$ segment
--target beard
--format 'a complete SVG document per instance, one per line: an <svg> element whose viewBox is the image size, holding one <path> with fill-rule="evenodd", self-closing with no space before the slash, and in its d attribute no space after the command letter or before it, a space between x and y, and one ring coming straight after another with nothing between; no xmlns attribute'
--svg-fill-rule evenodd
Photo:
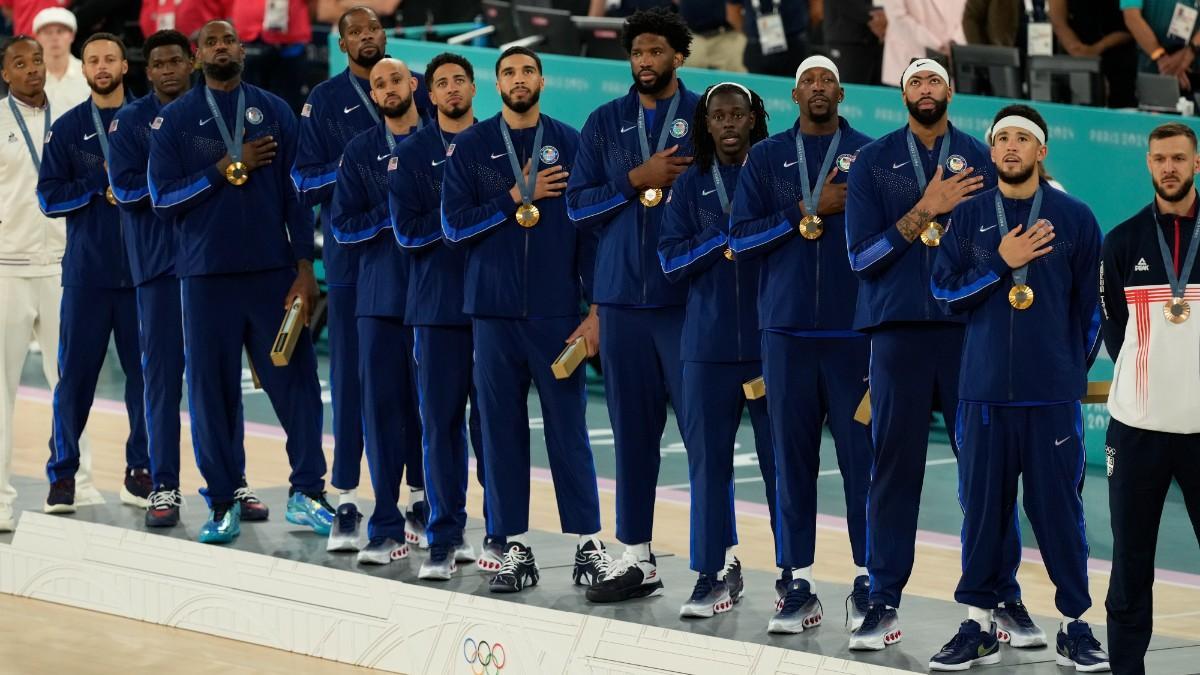
<svg viewBox="0 0 1200 675"><path fill-rule="evenodd" d="M656 78L648 84L643 84L638 76L639 72L633 72L634 84L639 93L647 95L654 95L659 93L669 86L674 76L674 69L671 69L661 74L656 74Z"/></svg>
<svg viewBox="0 0 1200 675"><path fill-rule="evenodd" d="M807 117L814 123L821 124L828 122L834 117L834 107L831 100L826 99L828 102L825 111L822 113L815 113L812 109L812 102L810 98L808 105Z"/></svg>
<svg viewBox="0 0 1200 675"><path fill-rule="evenodd" d="M911 116L924 126L931 126L939 121L945 116L948 106L948 100L944 99L940 100L933 99L935 104L933 109L928 111L922 110L918 107L920 100L916 102L910 102L906 101L906 105Z"/></svg>
<svg viewBox="0 0 1200 675"><path fill-rule="evenodd" d="M411 94L394 106L380 106L380 110L385 117L393 119L403 117L409 110L412 106L413 102L413 98Z"/></svg>
<svg viewBox="0 0 1200 675"><path fill-rule="evenodd" d="M513 101L509 94L503 93L501 96L503 104L517 114L522 114L528 111L540 101L540 91L533 91L530 97L522 101Z"/></svg>
<svg viewBox="0 0 1200 675"><path fill-rule="evenodd" d="M231 59L227 64L207 63L203 63L203 71L206 76L221 82L226 82L241 74L243 69L243 63Z"/></svg>
<svg viewBox="0 0 1200 675"><path fill-rule="evenodd" d="M447 118L455 120L462 118L471 108L469 104L460 104L459 106L447 107L439 107L439 112L447 117Z"/></svg>
<svg viewBox="0 0 1200 675"><path fill-rule="evenodd" d="M123 79L122 75L114 75L107 86L101 87L97 85L94 81L88 79L87 83L90 89L97 94L103 96L112 93L117 88L122 85Z"/></svg>
<svg viewBox="0 0 1200 675"><path fill-rule="evenodd" d="M359 66L369 70L386 56L382 48L377 48L373 56L363 56L361 48L358 55L349 57L352 62Z"/></svg>
<svg viewBox="0 0 1200 675"><path fill-rule="evenodd" d="M1031 178L1037 169L1037 165L1035 161L1033 164L1019 168L1012 172L1007 173L1001 169L997 169L997 176L1000 181L1010 185L1018 185L1023 184Z"/></svg>
<svg viewBox="0 0 1200 675"><path fill-rule="evenodd" d="M1151 179L1155 191L1159 197L1168 202L1176 203L1182 201L1190 192L1194 184L1194 176L1189 176L1181 180L1178 188L1172 192L1163 186L1156 180Z"/></svg>

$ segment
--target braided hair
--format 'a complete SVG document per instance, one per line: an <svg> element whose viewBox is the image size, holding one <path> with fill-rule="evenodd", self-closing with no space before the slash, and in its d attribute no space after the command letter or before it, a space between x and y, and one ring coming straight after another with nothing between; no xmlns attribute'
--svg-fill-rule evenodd
<svg viewBox="0 0 1200 675"><path fill-rule="evenodd" d="M768 114L763 100L754 90L732 82L724 82L708 87L705 91L696 107L692 124L693 134L694 158L693 162L701 173L708 173L716 156L715 143L707 128L707 119L709 104L713 95L719 93L735 93L749 98L749 112L755 116L755 123L750 132L749 142L750 146L764 139L769 135L767 127Z"/></svg>

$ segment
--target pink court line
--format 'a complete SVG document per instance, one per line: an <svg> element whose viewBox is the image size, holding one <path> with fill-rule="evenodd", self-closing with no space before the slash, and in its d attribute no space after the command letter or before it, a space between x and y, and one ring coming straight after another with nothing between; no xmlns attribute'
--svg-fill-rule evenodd
<svg viewBox="0 0 1200 675"><path fill-rule="evenodd" d="M962 550L959 536L922 530L917 530L916 543L948 550ZM1155 581L1187 588L1200 589L1200 575L1156 568ZM247 435L267 439L285 441L286 437L281 428L274 425L245 421L245 431ZM767 505L741 500L735 500L735 508L737 513L769 520L769 511ZM690 492L660 487L656 493L657 499L687 507L690 503ZM18 388L18 398L46 404L51 402L51 391L41 388L22 386ZM848 527L845 518L826 514L817 514L817 524L819 528L845 533ZM125 403L109 399L97 398L93 404L93 409L107 413L125 415ZM1093 558L1088 558L1088 571L1107 575L1111 573L1112 561ZM1045 565L1038 549L1023 547L1022 552L1022 562ZM549 468L531 467L531 477L541 482L553 482ZM609 494L616 492L616 483L612 478L597 477L598 489ZM322 437L324 447L332 448L334 441L332 435L326 434ZM190 425L189 413L181 412L181 423ZM473 470L475 462L472 457L470 464Z"/></svg>

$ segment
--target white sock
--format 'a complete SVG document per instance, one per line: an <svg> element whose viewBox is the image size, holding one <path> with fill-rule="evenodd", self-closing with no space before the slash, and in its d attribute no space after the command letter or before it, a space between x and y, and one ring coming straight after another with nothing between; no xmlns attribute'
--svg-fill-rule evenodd
<svg viewBox="0 0 1200 675"><path fill-rule="evenodd" d="M736 557L736 545L727 548L725 556L725 566L727 567L732 566Z"/></svg>
<svg viewBox="0 0 1200 675"><path fill-rule="evenodd" d="M626 545L626 552L636 557L637 561L649 561L651 555L650 542L646 542L641 544L631 545Z"/></svg>
<svg viewBox="0 0 1200 675"><path fill-rule="evenodd" d="M507 542L511 544L512 543L519 543L523 545L528 546L526 537L526 533L518 533L520 534L511 535L507 537Z"/></svg>
<svg viewBox="0 0 1200 675"><path fill-rule="evenodd" d="M424 494L425 492L423 488L418 488L410 487L410 508L417 503L425 500Z"/></svg>
<svg viewBox="0 0 1200 675"><path fill-rule="evenodd" d="M987 631L992 621L992 610L972 606L968 606L968 619L972 620L978 623L984 631Z"/></svg>
<svg viewBox="0 0 1200 675"><path fill-rule="evenodd" d="M812 565L801 568L793 568L793 579L802 579L809 583L810 587L810 592L814 593L816 592L815 583L812 572Z"/></svg>
<svg viewBox="0 0 1200 675"><path fill-rule="evenodd" d="M1078 618L1073 618L1062 616L1060 624L1060 629L1066 634L1068 625L1073 622L1079 620Z"/></svg>
<svg viewBox="0 0 1200 675"><path fill-rule="evenodd" d="M356 489L350 489L352 490L339 491L338 496L338 505L339 507L343 505L351 504L357 507L358 506Z"/></svg>
<svg viewBox="0 0 1200 675"><path fill-rule="evenodd" d="M869 570L865 567L856 567L856 576L869 576Z"/></svg>
<svg viewBox="0 0 1200 675"><path fill-rule="evenodd" d="M589 542L593 542L598 550L602 548L602 543L599 538L598 533L579 535L578 546L582 547Z"/></svg>

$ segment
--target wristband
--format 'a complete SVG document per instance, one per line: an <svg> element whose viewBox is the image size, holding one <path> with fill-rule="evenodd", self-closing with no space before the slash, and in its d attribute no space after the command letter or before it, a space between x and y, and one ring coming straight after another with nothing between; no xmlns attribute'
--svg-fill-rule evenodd
<svg viewBox="0 0 1200 675"><path fill-rule="evenodd" d="M1160 46L1152 52L1151 52L1150 56L1151 60L1155 62L1161 58L1166 52L1165 48Z"/></svg>

